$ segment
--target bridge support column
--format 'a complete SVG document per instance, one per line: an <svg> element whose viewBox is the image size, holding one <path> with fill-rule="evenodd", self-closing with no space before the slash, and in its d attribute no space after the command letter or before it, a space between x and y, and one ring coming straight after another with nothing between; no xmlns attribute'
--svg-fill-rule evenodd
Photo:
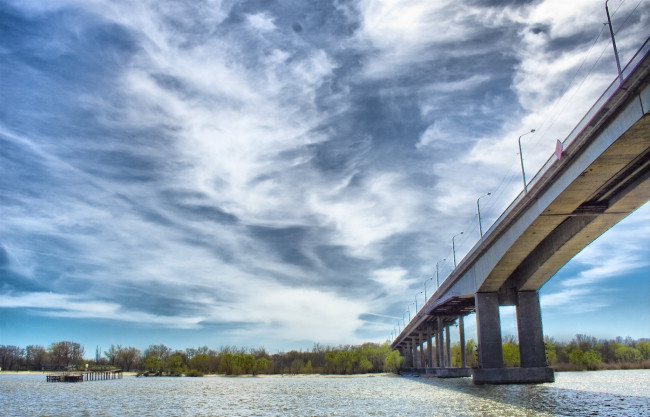
<svg viewBox="0 0 650 417"><path fill-rule="evenodd" d="M466 368L466 360L465 343L464 322L464 318L461 314L458 318L459 330L459 338L461 353L461 366L462 368Z"/></svg>
<svg viewBox="0 0 650 417"><path fill-rule="evenodd" d="M447 368L451 368L451 338L449 334L449 326L445 326L445 365Z"/></svg>
<svg viewBox="0 0 650 417"><path fill-rule="evenodd" d="M411 362L411 353L410 342L407 340L405 340L404 357L404 363L405 367L408 367Z"/></svg>
<svg viewBox="0 0 650 417"><path fill-rule="evenodd" d="M544 345L539 295L537 291L517 292L517 304L516 309L519 344L521 363L521 367L525 368L538 367L546 367L545 345Z"/></svg>
<svg viewBox="0 0 650 417"><path fill-rule="evenodd" d="M431 367L430 368L434 367L433 361L433 357L432 336L432 331L431 326L429 323L427 326L427 354L428 360L427 367Z"/></svg>
<svg viewBox="0 0 650 417"><path fill-rule="evenodd" d="M473 371L473 383L478 384L504 384L554 382L553 369L545 366L545 355L538 293L534 291L517 293L517 323L520 347L521 367L511 368L503 368L503 361L498 298L498 293L477 293L475 296L479 358L479 368Z"/></svg>
<svg viewBox="0 0 650 417"><path fill-rule="evenodd" d="M441 378L452 378L469 377L471 374L469 369L465 367L452 367L451 356L451 339L450 326L443 326L444 320L439 316L436 341L436 345L438 362L438 366L435 370L436 377ZM460 326L462 333L463 329L462 323Z"/></svg>
<svg viewBox="0 0 650 417"><path fill-rule="evenodd" d="M438 316L437 323L438 325L436 338L437 356L437 363L439 368L444 367L444 362L443 341L442 343L443 333L442 318Z"/></svg>
<svg viewBox="0 0 650 417"><path fill-rule="evenodd" d="M417 368L418 366L418 358L419 354L418 349L418 335L416 334L413 338L413 368Z"/></svg>
<svg viewBox="0 0 650 417"><path fill-rule="evenodd" d="M503 359L501 333L499 309L498 293L477 293L475 297L477 328L478 347L479 355L479 368L503 368Z"/></svg>
<svg viewBox="0 0 650 417"><path fill-rule="evenodd" d="M417 337L415 337L413 343L413 355L412 366L413 368L417 368L418 366L418 354L419 356L418 348L418 344Z"/></svg>
<svg viewBox="0 0 650 417"><path fill-rule="evenodd" d="M416 368L417 366L417 361L416 363L417 355L417 345L414 339L411 343L411 366L412 368Z"/></svg>
<svg viewBox="0 0 650 417"><path fill-rule="evenodd" d="M425 349L424 345L425 339L424 331L419 333L420 349L420 367L425 368L426 368Z"/></svg>

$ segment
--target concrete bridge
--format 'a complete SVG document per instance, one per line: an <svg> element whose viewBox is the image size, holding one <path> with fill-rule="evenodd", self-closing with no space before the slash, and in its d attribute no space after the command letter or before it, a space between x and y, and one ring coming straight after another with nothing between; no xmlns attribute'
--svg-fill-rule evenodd
<svg viewBox="0 0 650 417"><path fill-rule="evenodd" d="M621 78L617 78L564 142L561 157L552 156L522 192L451 273L390 345L399 350L413 369L440 377L473 376L474 384L554 382L553 370L547 366L538 291L562 266L599 236L650 199L650 47L647 41L626 67ZM516 305L516 311L521 367L504 368L499 306ZM463 317L475 311L476 315L478 346L478 369L466 369ZM449 326L458 324L463 365L459 368L451 367Z"/></svg>

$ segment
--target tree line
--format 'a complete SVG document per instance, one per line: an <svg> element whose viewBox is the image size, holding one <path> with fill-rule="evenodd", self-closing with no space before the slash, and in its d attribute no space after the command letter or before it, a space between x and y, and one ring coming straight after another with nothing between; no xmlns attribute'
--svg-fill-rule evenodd
<svg viewBox="0 0 650 417"><path fill-rule="evenodd" d="M341 374L392 372L396 373L409 366L399 352L391 350L388 344L366 343L358 346L344 345L334 347L317 344L310 350L270 354L263 348L250 349L232 346L223 346L217 351L206 346L175 351L164 345L151 345L143 352L132 346L112 345L106 350L96 349L94 359L84 359L85 350L79 343L64 341L53 343L47 348L32 344L24 348L0 344L0 369L5 370L51 370L84 369L119 369L155 375L180 375L197 376L208 374L240 375L245 374L308 374L312 373ZM607 340L580 334L568 342L562 342L546 337L545 342L547 363L557 371L611 369L650 368L650 342L646 339L619 338ZM519 347L515 337L508 336L503 339L502 346L504 365L511 367L520 365ZM470 338L465 345L467 367L478 367L477 344ZM452 366L459 367L461 363L461 348L456 342L451 347Z"/></svg>
<svg viewBox="0 0 650 417"><path fill-rule="evenodd" d="M25 348L8 345L0 345L0 368L3 370L63 370L71 365L75 365L83 363L85 350L79 343L67 341L63 341L51 344L47 349L39 345L30 345Z"/></svg>
<svg viewBox="0 0 650 417"><path fill-rule="evenodd" d="M575 338L567 342L561 342L549 337L545 338L545 350L547 363L557 371L567 371L613 369L650 369L650 343L647 339L617 338L612 340L600 339L582 334L577 334ZM515 367L520 365L520 354L517 340L512 336L505 336L502 341L502 347L504 366L509 367ZM478 366L477 349L476 341L469 339L466 343L466 362L468 367L474 368ZM461 349L458 343L451 345L451 356L452 366L461 366Z"/></svg>
<svg viewBox="0 0 650 417"><path fill-rule="evenodd" d="M547 359L556 370L587 370L610 369L650 369L650 341L646 339L633 340L629 337L624 339L620 337L613 340L598 339L587 335L578 334L574 339L566 343L560 343L551 338L545 340Z"/></svg>
<svg viewBox="0 0 650 417"><path fill-rule="evenodd" d="M397 351L392 351L388 344L365 343L359 346L343 345L335 347L317 344L309 351L292 351L281 353L270 354L263 348L250 349L231 346L223 346L217 351L206 346L181 350L174 350L163 344L151 345L143 352L133 346L112 345L104 351L97 347L94 359L84 359L84 348L78 343L65 341L53 343L46 349L42 346L32 345L22 348L16 346L0 345L0 366L2 370L32 370L36 371L49 370L91 369L95 370L118 369L152 375L173 375L201 376L207 374L241 375L246 374L306 374L313 373L344 374L390 372L399 372L404 360Z"/></svg>

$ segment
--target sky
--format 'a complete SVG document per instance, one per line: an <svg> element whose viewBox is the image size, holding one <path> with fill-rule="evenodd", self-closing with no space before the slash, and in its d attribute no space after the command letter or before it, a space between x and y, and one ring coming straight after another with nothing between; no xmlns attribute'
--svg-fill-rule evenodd
<svg viewBox="0 0 650 417"><path fill-rule="evenodd" d="M69 340L83 344L87 353L116 344L141 348L161 343L173 348L232 345L265 348L270 352L312 348L314 343L332 345L387 341L404 315L423 304L425 283L437 266L442 280L453 268L452 237L459 262L478 240L477 198L480 202L482 230L486 230L522 189L517 139L523 132L522 147L526 176L530 179L617 75L603 1L375 0L344 1L116 0L0 0L0 344L23 346ZM650 337L650 205L646 204L582 251L540 289L544 334L562 340L580 333L600 337ZM650 0L608 1L621 62L626 64L650 34ZM501 308L504 335L515 329L513 309ZM476 326L471 316L464 320L470 337Z"/></svg>

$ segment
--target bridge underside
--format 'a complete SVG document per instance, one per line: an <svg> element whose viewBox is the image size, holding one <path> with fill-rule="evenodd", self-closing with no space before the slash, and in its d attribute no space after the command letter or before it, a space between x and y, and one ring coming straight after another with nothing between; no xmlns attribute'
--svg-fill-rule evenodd
<svg viewBox="0 0 650 417"><path fill-rule="evenodd" d="M495 292L537 291L557 271L585 247L648 200L650 185L650 115L646 114L630 128L557 197L515 242L481 285L479 292Z"/></svg>

